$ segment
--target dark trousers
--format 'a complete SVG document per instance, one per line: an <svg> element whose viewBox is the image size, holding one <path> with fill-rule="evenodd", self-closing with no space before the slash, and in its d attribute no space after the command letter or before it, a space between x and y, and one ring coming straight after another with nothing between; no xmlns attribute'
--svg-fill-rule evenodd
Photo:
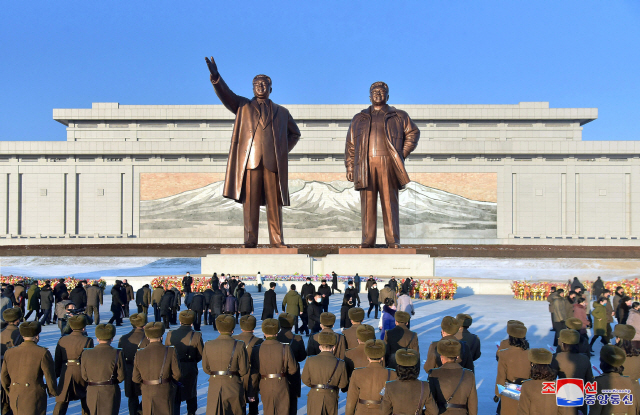
<svg viewBox="0 0 640 415"><path fill-rule="evenodd" d="M328 300L326 304L323 301L322 306L323 312L328 312L329 304Z"/></svg>
<svg viewBox="0 0 640 415"><path fill-rule="evenodd" d="M247 170L244 177L243 196L244 240L245 245L256 245L258 241L259 220L261 203L263 196L266 200L267 220L270 243L271 245L284 243L282 235L282 206L280 203L280 190L278 174L270 171L261 164L255 169L251 169Z"/></svg>
<svg viewBox="0 0 640 415"><path fill-rule="evenodd" d="M114 322L115 320L116 325L121 325L122 323L122 314L121 310L116 310L113 314L111 318L108 322L110 324Z"/></svg>
<svg viewBox="0 0 640 415"><path fill-rule="evenodd" d="M195 414L197 410L197 397L186 399L183 400L180 396L180 390L178 390L174 399L174 408L173 415L180 415L180 410L181 402L186 401L187 414Z"/></svg>
<svg viewBox="0 0 640 415"><path fill-rule="evenodd" d="M609 340L605 334L605 336L599 335L594 335L591 340L589 344L591 348L596 341L599 337L602 344L605 345L609 344Z"/></svg>
<svg viewBox="0 0 640 415"><path fill-rule="evenodd" d="M561 330L566 329L566 326L563 320L560 322L555 322L553 323L554 331L554 342L553 346L558 346L558 341L559 335Z"/></svg>
<svg viewBox="0 0 640 415"><path fill-rule="evenodd" d="M177 324L177 312L175 309L172 313L170 320L171 324Z"/></svg>
<svg viewBox="0 0 640 415"><path fill-rule="evenodd" d="M375 319L378 319L379 305L380 304L371 304L371 302L367 313L367 318L370 318L370 314L373 309L375 309Z"/></svg>
<svg viewBox="0 0 640 415"><path fill-rule="evenodd" d="M204 310L203 315L204 325L209 325L210 323L209 324L210 317L209 319L210 314L209 310Z"/></svg>
<svg viewBox="0 0 640 415"><path fill-rule="evenodd" d="M162 318L166 329L170 328L170 320L168 315L163 315Z"/></svg>
<svg viewBox="0 0 640 415"><path fill-rule="evenodd" d="M309 334L308 320L308 316L306 313L302 313L304 314L300 315L300 319L302 322L302 323L299 329L300 333L304 333Z"/></svg>
<svg viewBox="0 0 640 415"><path fill-rule="evenodd" d="M154 318L155 322L159 322L161 321L160 310L158 305L153 305L154 313Z"/></svg>
<svg viewBox="0 0 640 415"><path fill-rule="evenodd" d="M195 314L195 318L193 324L194 330L196 331L200 331L201 329L201 325L203 312L201 311L196 311Z"/></svg>
<svg viewBox="0 0 640 415"><path fill-rule="evenodd" d="M46 324L51 324L51 308L49 307L50 308L41 310L41 316L42 316L40 320L41 325Z"/></svg>
<svg viewBox="0 0 640 415"><path fill-rule="evenodd" d="M130 310L129 305L129 303L128 302L123 305L124 315L124 317L127 318L129 317Z"/></svg>
<svg viewBox="0 0 640 415"><path fill-rule="evenodd" d="M141 410L141 405L138 396L128 397L128 404L129 414L132 415L138 415L138 411Z"/></svg>
<svg viewBox="0 0 640 415"><path fill-rule="evenodd" d="M258 415L259 413L259 401L260 400L256 399L255 402L248 402L249 408L248 415Z"/></svg>
<svg viewBox="0 0 640 415"><path fill-rule="evenodd" d="M70 402L56 402L56 404L53 411L53 415L66 415L68 409L69 403ZM80 400L81 402L81 411L83 415L89 415L90 413L85 398L84 398Z"/></svg>
<svg viewBox="0 0 640 415"><path fill-rule="evenodd" d="M96 325L100 324L100 319L99 306L87 306L86 308L86 312L87 316L92 317L95 324Z"/></svg>
<svg viewBox="0 0 640 415"><path fill-rule="evenodd" d="M27 321L34 311L36 311L36 316L34 320L34 321L38 321L40 319L41 313L39 309L38 310L31 310L25 315L24 320Z"/></svg>
<svg viewBox="0 0 640 415"><path fill-rule="evenodd" d="M294 326L295 334L298 334L299 332L299 326L298 328L299 322L299 315L296 315L294 321Z"/></svg>
<svg viewBox="0 0 640 415"><path fill-rule="evenodd" d="M393 166L391 157L385 156L369 156L369 176L368 185L365 189L360 191L361 205L362 233L362 244L375 245L377 228L377 201L379 193L384 226L385 239L387 244L400 244L399 211L399 192L398 181Z"/></svg>
<svg viewBox="0 0 640 415"><path fill-rule="evenodd" d="M258 285L258 292L261 292L262 286L262 284L258 284L257 287Z"/></svg>
<svg viewBox="0 0 640 415"><path fill-rule="evenodd" d="M215 322L217 318L220 314L214 313L212 311L210 318L211 323L213 327L213 329L217 331L216 322Z"/></svg>
<svg viewBox="0 0 640 415"><path fill-rule="evenodd" d="M332 294L335 294L335 291L337 291L341 293L342 295L342 291L337 287L339 286L333 286L331 287L332 291Z"/></svg>

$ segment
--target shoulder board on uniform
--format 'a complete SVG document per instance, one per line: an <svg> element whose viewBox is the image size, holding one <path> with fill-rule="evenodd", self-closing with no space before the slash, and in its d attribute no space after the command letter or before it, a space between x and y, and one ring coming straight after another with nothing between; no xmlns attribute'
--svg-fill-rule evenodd
<svg viewBox="0 0 640 415"><path fill-rule="evenodd" d="M461 368L464 370L462 371L466 371L473 372L471 370L466 368Z"/></svg>
<svg viewBox="0 0 640 415"><path fill-rule="evenodd" d="M354 350L358 347L353 347L349 349L346 349L346 352L353 350Z"/></svg>
<svg viewBox="0 0 640 415"><path fill-rule="evenodd" d="M356 370L365 369L365 367L357 367L359 368L354 368L354 372Z"/></svg>
<svg viewBox="0 0 640 415"><path fill-rule="evenodd" d="M506 350L509 350L509 348L504 348L506 349L500 349L496 352L502 352Z"/></svg>

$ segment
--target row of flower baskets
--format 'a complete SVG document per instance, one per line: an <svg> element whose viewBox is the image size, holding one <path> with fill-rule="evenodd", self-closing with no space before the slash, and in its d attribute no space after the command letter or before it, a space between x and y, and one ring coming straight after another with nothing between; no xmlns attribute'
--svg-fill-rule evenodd
<svg viewBox="0 0 640 415"><path fill-rule="evenodd" d="M9 275L9 276L0 275L0 283L5 284L14 285L20 284L24 286L25 288L29 286L34 282L36 282L40 288L44 287L49 280L51 287L56 286L58 279L44 279ZM73 277L67 277L64 281L68 291L73 290L83 279L77 279ZM96 281L103 290L107 284L103 278L95 280L86 280L90 286Z"/></svg>
<svg viewBox="0 0 640 415"><path fill-rule="evenodd" d="M561 288L567 291L570 287L570 283L558 283L542 281L537 282L521 281L513 281L511 287L514 297L518 299L539 301L546 300L551 291L551 287ZM612 292L618 287L622 287L626 295L634 299L634 301L640 301L640 279L637 278L633 280L608 281L604 282L604 287ZM587 291L592 291L593 281L581 281Z"/></svg>

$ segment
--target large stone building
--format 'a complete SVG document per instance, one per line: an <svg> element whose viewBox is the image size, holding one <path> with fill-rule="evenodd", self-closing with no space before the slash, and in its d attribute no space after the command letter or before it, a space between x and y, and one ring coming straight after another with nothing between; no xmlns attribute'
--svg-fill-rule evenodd
<svg viewBox="0 0 640 415"><path fill-rule="evenodd" d="M408 112L422 131L419 145L406 164L413 181L401 193L401 235L403 244L447 243L490 244L640 245L640 142L581 141L583 126L597 118L597 108L550 108L545 102L524 102L517 105L397 105ZM241 206L220 196L234 116L221 105L193 106L146 106L94 103L90 109L54 109L53 118L67 127L67 142L0 142L0 150L0 244L159 243L243 243ZM350 119L366 105L286 105L302 130L302 138L290 155L290 188L292 205L284 210L285 240L291 244L322 243L351 244L360 242L360 198L345 178L344 157L345 138ZM262 229L261 242L267 243L266 229ZM383 243L381 230L377 239Z"/></svg>

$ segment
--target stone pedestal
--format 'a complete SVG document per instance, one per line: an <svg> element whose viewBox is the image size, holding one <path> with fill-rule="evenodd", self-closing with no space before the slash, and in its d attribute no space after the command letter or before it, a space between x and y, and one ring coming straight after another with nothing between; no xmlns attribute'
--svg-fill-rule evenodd
<svg viewBox="0 0 640 415"><path fill-rule="evenodd" d="M417 253L416 248L364 248L356 247L358 248L339 248L339 255L361 255L365 254L372 255L397 255L401 254L414 255Z"/></svg>
<svg viewBox="0 0 640 415"><path fill-rule="evenodd" d="M258 271L263 275L291 275L296 273L308 275L312 272L311 259L307 254L288 253L280 252L285 249L273 249L279 252L275 253L268 252L258 253L253 253L257 249L242 249L242 252L226 254L211 254L201 259L201 273L210 276L215 272L234 275L255 275ZM248 250L250 253L243 253Z"/></svg>
<svg viewBox="0 0 640 415"><path fill-rule="evenodd" d="M360 254L352 253L343 253L336 255L327 255L322 262L323 273L328 274L334 271L340 275L355 275L356 272L365 279L370 275L377 277L414 277L433 278L435 272L434 259L427 255L402 253L403 249L379 249L384 252L368 253L371 251L377 251L378 249L362 249L365 253Z"/></svg>
<svg viewBox="0 0 640 415"><path fill-rule="evenodd" d="M298 248L273 248L268 247L264 248L220 248L220 254L239 255L273 255L294 254L298 254Z"/></svg>

